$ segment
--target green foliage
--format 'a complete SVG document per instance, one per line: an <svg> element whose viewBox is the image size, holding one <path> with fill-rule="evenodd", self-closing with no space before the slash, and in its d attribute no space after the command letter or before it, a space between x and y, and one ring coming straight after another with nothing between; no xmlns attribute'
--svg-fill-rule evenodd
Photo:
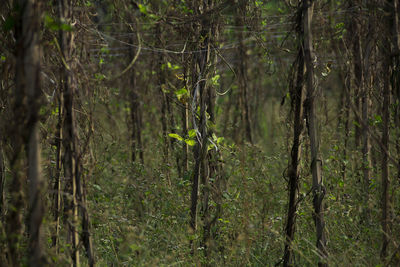
<svg viewBox="0 0 400 267"><path fill-rule="evenodd" d="M189 96L189 93L186 88L183 88L174 92L179 101L182 101Z"/></svg>
<svg viewBox="0 0 400 267"><path fill-rule="evenodd" d="M74 99L76 142L86 188L97 266L275 266L281 259L285 242L285 226L288 203L288 188L287 175L293 135L293 112L290 108L289 80L296 82L297 76L290 73L299 66L291 63L297 58L298 43L293 38L295 8L289 6L297 1L248 1L242 26L236 25L236 14L233 7L218 0L205 16L195 1L81 1L73 8L89 18L76 33L72 60L78 69L67 69L74 79L77 91ZM333 59L332 42L343 44L347 26L339 16L325 29L327 5L316 2L315 17L315 44L317 85L321 88L316 95L324 183L325 189L325 215L329 255L327 261L330 266L385 266L379 258L382 230L379 220L381 216L381 189L380 151L376 145L370 156L375 161L369 185L363 184L361 148L355 146L355 126L362 128L350 110L349 117L337 122L342 84L337 71L352 64L351 59L342 66ZM48 3L49 13L44 16L43 53L43 73L52 78L62 77L54 84L44 77L42 89L48 100L39 110L43 165L49 193L53 192L57 148L58 100L58 90L65 82L59 70L66 62L58 63L61 53L48 40L48 34L55 36L58 31L73 31L73 26L57 20L54 4ZM296 232L293 244L297 266L315 266L319 259L316 243L313 205L310 150L307 127L305 122L301 140L298 209L296 215ZM200 136L193 121L200 118L200 105L192 112L193 89L198 73L198 43L220 39L212 44L205 72L207 97L215 97L215 111L212 115L208 104L206 113L208 134L204 139L207 152L205 161L210 163L205 171L207 178L200 177L198 230L194 232L189 226L193 171L196 165L195 151ZM63 213L59 252L52 248L50 234L54 229L53 214L48 212L44 222L51 265L72 266L69 254L72 248L67 239L69 218ZM239 80L237 50L239 33L243 35L246 60L244 69L253 141L251 146L244 139L242 87ZM0 61L4 77L1 91L6 97L14 91L14 73L9 72L9 62L13 62L14 47L1 50ZM124 78L109 81L108 74L117 72L125 63L126 51L137 45L137 32L142 40L143 52ZM380 104L371 104L370 121L371 131L379 137L383 121ZM207 207L213 222L210 229L210 241L203 243L206 219L202 218L206 192L209 202ZM395 209L400 201L398 186L393 181L391 195L394 223L398 218ZM2 17L3 32L11 32L17 20L13 13ZM398 130L393 119L398 102L392 106L391 141L394 145ZM5 227L0 221L0 251L7 251ZM202 28L204 20L218 28L218 36L208 36L209 26ZM99 22L88 20L100 8L107 10ZM6 122L10 109L2 98L0 111ZM12 175L7 165L5 188L11 188ZM383 64L376 49L374 57L378 63L371 67L376 68ZM393 254L397 240L393 235L389 249ZM5 150L10 150L12 143L5 134ZM328 38L321 29L333 31L334 39ZM391 165L389 169L392 178L396 177L396 167ZM70 192L63 192L63 201L71 200ZM393 223L392 233L399 233L400 225ZM396 158L397 148L390 146L391 157ZM54 200L49 194L47 206L51 208ZM132 101L132 89L139 98ZM82 256L82 265L87 266L86 257ZM137 135L141 137L142 147L138 145ZM285 105L278 105L282 98L287 101ZM134 87L130 75L136 75ZM377 75L376 88L382 82ZM61 169L61 181L67 180ZM84 247L80 246L80 253L85 256ZM14 207L8 206L7 211L16 211ZM13 196L6 194L6 203ZM138 153L143 153L143 165ZM136 153L136 161L132 160L132 153ZM2 125L0 130L6 129L8 125ZM28 243L24 235L23 246ZM23 265L28 261L24 254ZM184 53L178 52L185 45Z"/></svg>
<svg viewBox="0 0 400 267"><path fill-rule="evenodd" d="M73 29L72 25L59 21L56 19L47 14L44 16L44 20L45 26L46 28L52 31L60 31L58 30L67 31L72 31Z"/></svg>
<svg viewBox="0 0 400 267"><path fill-rule="evenodd" d="M180 141L183 141L185 139L183 138L179 135L174 133L171 133L167 135L169 135L169 136L176 139Z"/></svg>
<svg viewBox="0 0 400 267"><path fill-rule="evenodd" d="M168 134L169 136L169 137L177 139L179 141L183 141L190 146L194 146L196 143L197 142L193 139L191 139L195 136L195 132L193 136L193 132L190 132L189 137L190 138L184 138L177 134L173 133Z"/></svg>
<svg viewBox="0 0 400 267"><path fill-rule="evenodd" d="M219 82L220 76L221 75L217 74L211 78L212 85L217 86L219 85Z"/></svg>

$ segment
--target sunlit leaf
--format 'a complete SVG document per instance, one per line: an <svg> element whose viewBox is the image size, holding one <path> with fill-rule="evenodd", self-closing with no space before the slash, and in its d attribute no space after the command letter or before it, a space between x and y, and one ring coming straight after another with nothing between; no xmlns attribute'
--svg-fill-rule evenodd
<svg viewBox="0 0 400 267"><path fill-rule="evenodd" d="M188 131L188 135L191 139L192 138L196 136L196 132L195 129L192 129Z"/></svg>
<svg viewBox="0 0 400 267"><path fill-rule="evenodd" d="M180 141L184 140L181 136L175 133L172 133L168 134L169 137L177 139Z"/></svg>
<svg viewBox="0 0 400 267"><path fill-rule="evenodd" d="M185 142L190 146L194 146L196 143L196 141L192 139L185 139Z"/></svg>

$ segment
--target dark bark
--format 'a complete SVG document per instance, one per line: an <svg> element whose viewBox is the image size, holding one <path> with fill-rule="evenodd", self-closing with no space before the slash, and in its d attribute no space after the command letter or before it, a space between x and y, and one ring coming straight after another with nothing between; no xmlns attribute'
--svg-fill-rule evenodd
<svg viewBox="0 0 400 267"><path fill-rule="evenodd" d="M28 177L29 198L28 228L29 235L28 250L29 266L37 266L43 264L45 260L42 236L42 222L44 211L42 195L43 185L40 166L40 153L38 125L40 104L41 104L39 43L41 10L39 2L34 0L22 0L15 3L20 6L18 20L15 25L16 53L15 90L13 96L13 107L14 115L10 133L10 139L13 151L10 160L10 168L13 178L10 190L10 207L6 222L6 227L9 253L8 258L10 266L19 266L21 262L20 242L22 233L22 211L24 207L24 200L23 185ZM25 162L25 154L28 162L28 172L24 172Z"/></svg>
<svg viewBox="0 0 400 267"><path fill-rule="evenodd" d="M86 185L85 178L81 173L83 168L80 162L80 157L78 157L75 164L76 164L77 193L80 209L82 225L82 231L81 238L86 251L86 254L88 258L88 266L93 267L95 264L95 260L94 251L91 232L91 226L89 214L87 206L87 189Z"/></svg>
<svg viewBox="0 0 400 267"><path fill-rule="evenodd" d="M131 137L132 149L132 161L135 162L138 158L142 164L144 163L141 133L142 124L140 108L140 103L137 90L138 90L136 78L136 72L134 67L131 72L131 76L130 80L131 84L130 93L130 113L132 129Z"/></svg>
<svg viewBox="0 0 400 267"><path fill-rule="evenodd" d="M3 224L4 223L4 219L5 205L5 188L5 163L4 159L3 154L2 144L0 144L0 220Z"/></svg>
<svg viewBox="0 0 400 267"><path fill-rule="evenodd" d="M314 217L316 229L316 235L317 239L316 244L320 258L317 266L327 266L326 259L327 255L324 214L324 207L323 200L326 192L322 178L322 161L319 154L319 142L318 125L316 103L315 103L317 92L314 79L314 58L312 40L313 42L311 27L314 2L310 0L303 1L304 31L304 59L306 67L306 80L307 96L305 104L306 119L310 141L311 163L312 180L313 190Z"/></svg>
<svg viewBox="0 0 400 267"><path fill-rule="evenodd" d="M239 101L239 105L241 117L241 131L245 131L244 137L248 142L252 143L252 133L250 120L248 94L247 62L246 47L244 41L243 31L239 30L237 34L238 42L238 53L239 59L238 63L236 67L236 72L238 81L239 95L240 93ZM245 24L244 19L246 16L246 0L240 0L236 7L236 25L239 29L243 28Z"/></svg>
<svg viewBox="0 0 400 267"><path fill-rule="evenodd" d="M139 93L139 88L137 79L136 74L136 68L137 67L133 66L130 72L129 83L130 88L129 89L130 116L131 120L131 134L132 156L132 161L135 162L139 159L142 164L144 163L142 141L142 132L141 134L142 126L142 121L140 104ZM135 49L131 48L129 51L129 58L135 58ZM135 41L131 38L131 44Z"/></svg>
<svg viewBox="0 0 400 267"><path fill-rule="evenodd" d="M362 92L363 76L363 70L362 66L363 58L361 44L361 17L359 13L361 8L361 3L357 0L356 0L351 2L350 8L355 9L354 14L355 13L352 17L352 21L350 27L351 36L353 39L351 46L352 46L353 64L353 69L351 78L354 85L354 93L355 105L357 109L357 113L360 109L360 100ZM356 116L355 121L355 146L358 147L360 146L361 132L361 123Z"/></svg>
<svg viewBox="0 0 400 267"><path fill-rule="evenodd" d="M66 180L66 192L70 193L70 198L65 198L65 206L69 231L68 238L71 243L71 255L74 267L80 267L80 262L78 224L78 195L77 188L79 185L77 179L77 168L76 163L78 155L77 147L76 130L75 107L76 81L74 75L75 63L73 57L73 52L74 48L71 42L73 38L73 33L64 31L60 31L60 46L62 55L64 59L64 63L62 73L63 77L62 90L64 118L63 119L63 133L62 146L64 153L63 158L64 176ZM72 21L72 8L67 0L59 0L60 16L61 21Z"/></svg>
<svg viewBox="0 0 400 267"><path fill-rule="evenodd" d="M292 93L292 107L294 111L294 115L293 122L294 120L293 133L293 142L291 152L290 164L288 173L289 179L288 183L289 195L289 201L288 212L285 231L286 235L285 248L283 260L283 266L294 266L294 256L292 248L292 241L293 243L296 227L296 217L298 201L299 181L299 168L301 152L301 139L304 125L303 124L304 79L304 59L302 46L300 46L297 62L296 79L293 92ZM301 24L301 15L297 22ZM302 30L299 31L299 38L302 34ZM302 28L302 24L297 27Z"/></svg>
<svg viewBox="0 0 400 267"><path fill-rule="evenodd" d="M62 202L61 201L61 191L62 187L61 178L62 154L62 142L63 134L62 136L63 114L63 99L61 90L59 90L58 95L58 120L55 140L56 152L56 166L54 180L54 184L53 188L54 192L53 213L55 225L55 230L52 236L52 244L55 248L57 254L59 251L59 231L60 227L61 207ZM62 78L59 80L62 81Z"/></svg>
<svg viewBox="0 0 400 267"><path fill-rule="evenodd" d="M200 200L200 215L203 233L203 239L199 242L204 249L204 254L207 260L209 253L207 240L210 236L211 219L209 206L210 192L210 166L208 148L209 142L208 140L211 136L212 130L208 128L208 123L207 112L210 117L211 122L214 118L213 110L214 94L211 87L206 82L211 72L210 70L212 37L216 34L215 29L210 19L205 17L201 22L201 26L198 33L198 40L197 50L200 50L194 57L194 65L192 70L193 84L193 90L192 94L193 99L192 110L193 122L197 131L197 143L194 148L195 164L192 176L191 209L190 207L190 226L195 234L197 227L198 214L197 216L198 203ZM200 15L207 10L212 10L213 6L213 0L207 3L203 2L200 10ZM196 118L197 105L199 105L200 115ZM191 251L195 250L194 246Z"/></svg>
<svg viewBox="0 0 400 267"><path fill-rule="evenodd" d="M383 146L382 153L382 163L381 161L382 175L382 220L383 240L381 254L381 256L384 260L387 256L387 249L389 242L389 227L388 229L389 221L389 173L388 162L389 140L389 131L390 115L389 111L390 99L390 69L388 59L385 63L384 77L385 76L383 92L382 118L383 118L382 145Z"/></svg>
<svg viewBox="0 0 400 267"><path fill-rule="evenodd" d="M382 136L382 160L381 164L382 174L381 172L382 180L382 227L383 233L382 240L381 257L384 262L388 255L388 250L390 234L390 205L389 192L390 188L389 169L388 165L390 149L389 150L390 132L390 125L391 121L390 110L391 101L390 96L392 84L391 80L395 66L394 65L395 61L393 57L394 53L398 48L397 23L398 25L397 10L397 0L390 0L385 2L383 8L386 12L385 25L388 30L387 37L383 36L384 41L382 49L382 54L384 58L382 75L384 79L383 82L383 93L382 116L383 123Z"/></svg>
<svg viewBox="0 0 400 267"><path fill-rule="evenodd" d="M28 216L29 220L28 227L29 231L28 256L28 266L38 266L43 265L45 261L44 252L44 242L43 237L42 222L44 215L44 202L43 197L44 183L41 172L41 151L39 137L39 111L41 103L40 72L40 53L39 49L40 35L41 6L40 1L30 0L24 2L23 27L24 42L25 88L27 96L27 108L28 114L26 131L28 132L28 138L26 142L28 165L28 176L29 212Z"/></svg>

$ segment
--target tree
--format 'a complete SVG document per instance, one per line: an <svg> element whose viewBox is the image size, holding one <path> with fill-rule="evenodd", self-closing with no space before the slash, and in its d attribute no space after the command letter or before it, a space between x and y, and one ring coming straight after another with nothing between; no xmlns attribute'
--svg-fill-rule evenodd
<svg viewBox="0 0 400 267"><path fill-rule="evenodd" d="M64 176L67 182L65 191L69 193L70 197L65 199L65 207L68 220L68 226L69 230L68 237L71 243L71 255L74 267L80 267L80 261L78 223L78 194L77 192L79 184L78 178L79 164L77 164L78 153L77 149L75 111L74 106L77 82L74 76L75 64L73 57L73 53L74 49L73 44L74 34L71 32L67 32L61 29L60 34L60 45L61 55L63 59L62 74L62 95L63 105L62 109L64 113L62 130L63 134L62 145L64 153L63 160ZM60 21L65 21L70 22L72 19L72 8L67 0L59 0L59 11Z"/></svg>
<svg viewBox="0 0 400 267"><path fill-rule="evenodd" d="M10 160L11 169L13 173L13 181L11 191L11 203L12 207L8 215L7 224L9 247L9 266L19 266L21 262L20 242L22 233L22 211L24 204L23 184L28 180L29 210L28 216L29 246L28 258L30 267L45 264L42 224L44 214L43 191L44 184L41 173L40 146L38 125L39 121L39 112L41 105L40 70L40 50L39 46L40 30L41 6L39 1L27 0L14 3L20 7L15 28L15 35L17 44L16 55L17 62L15 72L16 83L14 93L14 122L10 131L13 150ZM28 174L24 173L24 151L26 155L28 167Z"/></svg>
<svg viewBox="0 0 400 267"><path fill-rule="evenodd" d="M314 58L312 40L312 32L311 27L314 3L312 0L303 1L304 33L304 59L306 67L306 79L307 97L305 101L305 108L308 133L310 140L311 165L313 194L314 214L313 214L315 222L317 239L316 243L321 259L317 266L327 266L326 261L327 254L326 245L324 211L323 200L326 192L322 178L322 161L319 154L319 145L318 124L315 101L317 93L314 76Z"/></svg>
<svg viewBox="0 0 400 267"><path fill-rule="evenodd" d="M297 19L296 24L299 44L297 57L295 62L293 65L293 71L297 67L293 80L290 85L291 89L291 104L294 112L293 123L293 141L290 158L290 164L288 174L289 203L288 210L285 232L286 233L285 246L283 261L284 266L294 266L294 257L292 247L296 226L296 217L298 201L299 181L299 175L301 152L301 141L302 137L304 116L303 112L304 98L304 75L305 69L303 44L301 42L304 34L303 15L302 9L300 7L297 12Z"/></svg>

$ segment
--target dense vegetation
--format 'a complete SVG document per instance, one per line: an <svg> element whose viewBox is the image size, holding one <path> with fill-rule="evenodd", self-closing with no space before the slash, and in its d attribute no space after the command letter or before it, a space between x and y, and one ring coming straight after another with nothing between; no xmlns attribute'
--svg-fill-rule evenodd
<svg viewBox="0 0 400 267"><path fill-rule="evenodd" d="M400 59L399 20L400 8L398 0L345 1L211 0L139 0L72 0L5 0L0 11L1 32L0 37L0 266L329 266L400 266L400 189Z"/></svg>

